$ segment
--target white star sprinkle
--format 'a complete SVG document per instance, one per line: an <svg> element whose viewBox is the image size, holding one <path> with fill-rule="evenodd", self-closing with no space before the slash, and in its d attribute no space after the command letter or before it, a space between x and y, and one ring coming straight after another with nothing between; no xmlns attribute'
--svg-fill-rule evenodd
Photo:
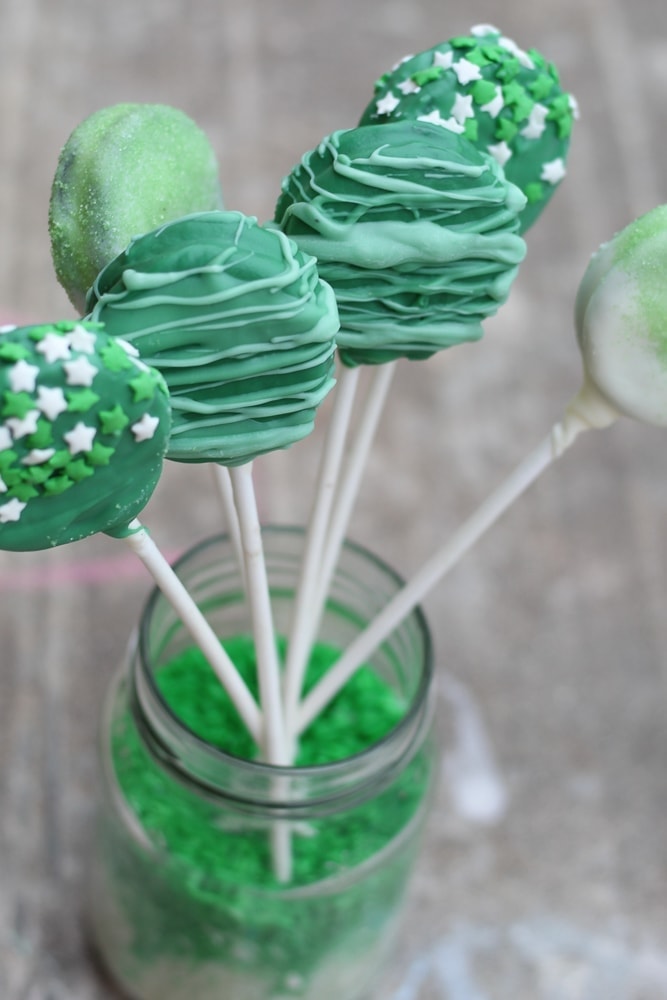
<svg viewBox="0 0 667 1000"><path fill-rule="evenodd" d="M97 338L95 333L81 326L77 326L68 334L66 338L72 349L88 354L94 353Z"/></svg>
<svg viewBox="0 0 667 1000"><path fill-rule="evenodd" d="M502 168L512 155L512 152L505 140L499 143L494 145L488 145L487 148L488 152L494 157Z"/></svg>
<svg viewBox="0 0 667 1000"><path fill-rule="evenodd" d="M572 112L573 116L575 120L579 120L580 116L580 111L578 102L575 96L569 93L568 97L568 101L569 107Z"/></svg>
<svg viewBox="0 0 667 1000"><path fill-rule="evenodd" d="M45 356L47 362L52 363L58 360L65 360L70 358L71 354L69 345L65 337L54 333L49 333L40 341L36 344L36 350Z"/></svg>
<svg viewBox="0 0 667 1000"><path fill-rule="evenodd" d="M14 324L8 324L0 326L0 335L12 332L19 328Z"/></svg>
<svg viewBox="0 0 667 1000"><path fill-rule="evenodd" d="M49 460L55 453L55 448L46 448L44 449L33 449L25 456L21 460L22 464L29 466L41 464Z"/></svg>
<svg viewBox="0 0 667 1000"><path fill-rule="evenodd" d="M454 103L450 112L457 122L464 124L466 119L474 118L475 114L473 107L473 100L472 95L464 95L457 92Z"/></svg>
<svg viewBox="0 0 667 1000"><path fill-rule="evenodd" d="M421 87L414 82L411 78L407 78L407 79L397 84L397 89L399 89L403 95L415 94L421 91Z"/></svg>
<svg viewBox="0 0 667 1000"><path fill-rule="evenodd" d="M547 162L542 165L542 170L539 178L553 185L559 183L565 177L566 173L565 165L562 158L558 158L551 161Z"/></svg>
<svg viewBox="0 0 667 1000"><path fill-rule="evenodd" d="M12 417L6 420L6 425L10 428L15 439L17 439L37 432L37 421L40 415L40 410L29 410L23 418Z"/></svg>
<svg viewBox="0 0 667 1000"><path fill-rule="evenodd" d="M504 99L501 88L497 85L496 90L496 96L491 101L486 104L481 106L480 110L489 114L493 119L497 118L504 107Z"/></svg>
<svg viewBox="0 0 667 1000"><path fill-rule="evenodd" d="M67 410L68 404L65 398L62 388L39 386L37 392L37 405L41 411L49 420L54 421L59 415Z"/></svg>
<svg viewBox="0 0 667 1000"><path fill-rule="evenodd" d="M400 103L399 99L392 93L388 92L383 98L376 103L376 109L378 114L390 114Z"/></svg>
<svg viewBox="0 0 667 1000"><path fill-rule="evenodd" d="M8 488L6 484L2 479L0 476L0 493L6 493L8 489Z"/></svg>
<svg viewBox="0 0 667 1000"><path fill-rule="evenodd" d="M8 427L1 425L0 428L0 450L5 450L11 448L13 441L12 436Z"/></svg>
<svg viewBox="0 0 667 1000"><path fill-rule="evenodd" d="M26 503L22 502L15 498L0 506L0 523L18 522L21 515L26 506Z"/></svg>
<svg viewBox="0 0 667 1000"><path fill-rule="evenodd" d="M63 366L67 374L66 381L69 386L81 386L90 387L98 373L99 369L94 365L85 356L81 356L73 360L66 362Z"/></svg>
<svg viewBox="0 0 667 1000"><path fill-rule="evenodd" d="M447 52L435 51L433 58L433 66L441 68L446 70L452 67L454 56L454 54L451 50Z"/></svg>
<svg viewBox="0 0 667 1000"><path fill-rule="evenodd" d="M526 138L531 139L539 139L546 128L546 118L548 114L548 108L542 104L536 103L533 107L530 114L527 125L521 130L520 134Z"/></svg>
<svg viewBox="0 0 667 1000"><path fill-rule="evenodd" d="M79 421L71 431L63 435L64 438L68 445L69 450L72 455L92 450L93 445L93 441L96 434L96 428L88 426Z"/></svg>
<svg viewBox="0 0 667 1000"><path fill-rule="evenodd" d="M152 439L159 424L159 418L145 413L140 420L131 426L131 429L137 442L139 442Z"/></svg>
<svg viewBox="0 0 667 1000"><path fill-rule="evenodd" d="M8 374L12 391L16 393L23 391L30 393L34 391L36 380L40 370L38 366L28 364L25 360L20 360L10 368Z"/></svg>
<svg viewBox="0 0 667 1000"><path fill-rule="evenodd" d="M504 36L498 39L498 44L507 51L511 53L519 62L523 67L531 70L535 68L535 64L528 54L518 46L516 42Z"/></svg>
<svg viewBox="0 0 667 1000"><path fill-rule="evenodd" d="M501 30L491 24L483 23L473 26L470 30L470 34L475 37L484 37L490 35L499 35Z"/></svg>
<svg viewBox="0 0 667 1000"><path fill-rule="evenodd" d="M438 125L458 134L464 133L465 129L452 117L445 119L441 116L439 111L436 109L426 115L418 116L417 120L433 124Z"/></svg>
<svg viewBox="0 0 667 1000"><path fill-rule="evenodd" d="M474 81L482 78L480 67L464 58L463 58L452 64L452 68L456 74L459 84L466 85Z"/></svg>

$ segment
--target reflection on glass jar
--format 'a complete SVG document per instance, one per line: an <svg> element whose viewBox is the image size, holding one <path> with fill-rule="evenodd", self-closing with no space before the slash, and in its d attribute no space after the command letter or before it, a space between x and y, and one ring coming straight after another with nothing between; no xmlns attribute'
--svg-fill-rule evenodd
<svg viewBox="0 0 667 1000"><path fill-rule="evenodd" d="M358 1000L372 988L388 958L409 873L415 861L433 777L434 752L430 713L431 647L422 613L412 613L369 660L365 669L374 684L400 706L400 715L385 735L352 755L330 762L279 769L226 752L197 735L177 716L160 688L161 673L192 643L164 598L154 592L142 616L138 638L107 700L102 737L102 791L91 876L91 920L95 945L110 973L133 1000L286 1000ZM343 649L389 600L401 583L394 573L368 552L349 543L344 549L318 635L326 648ZM245 637L251 628L232 545L221 536L194 548L175 568L221 638ZM288 631L303 542L300 529L265 529L264 543L277 632ZM287 886L275 880L271 862L271 833L279 823L288 826L294 874ZM361 707L372 718L374 705Z"/></svg>

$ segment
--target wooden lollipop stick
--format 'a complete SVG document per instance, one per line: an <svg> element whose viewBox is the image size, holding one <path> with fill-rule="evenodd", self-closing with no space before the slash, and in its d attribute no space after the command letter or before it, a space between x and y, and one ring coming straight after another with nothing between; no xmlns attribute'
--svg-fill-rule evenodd
<svg viewBox="0 0 667 1000"><path fill-rule="evenodd" d="M280 671L260 525L252 476L252 462L231 469L230 473L238 519L245 567L246 591L252 620L261 704L264 721L263 746L267 763L284 767L291 763L286 737L281 690ZM274 822L271 829L272 851L274 870L277 879L284 883L291 879L292 859L290 829L286 823ZM280 779L276 779L275 792L280 792Z"/></svg>
<svg viewBox="0 0 667 1000"><path fill-rule="evenodd" d="M211 627L175 572L139 521L135 519L129 527L131 532L123 538L146 567L160 590L172 606L197 645L201 650L232 701L238 713L257 745L261 745L264 726L260 710L247 687Z"/></svg>
<svg viewBox="0 0 667 1000"><path fill-rule="evenodd" d="M338 381L334 406L321 458L315 496L308 527L299 581L295 598L284 679L284 693L285 715L289 733L293 731L293 721L301 694L310 648L310 620L329 520L358 381L359 368L343 368Z"/></svg>
<svg viewBox="0 0 667 1000"><path fill-rule="evenodd" d="M306 729L370 655L487 530L507 509L574 440L580 432L592 425L574 413L569 412L563 424L557 424L544 440L476 510L445 545L438 550L404 586L369 625L350 645L330 670L302 702L297 713L296 726L297 734Z"/></svg>

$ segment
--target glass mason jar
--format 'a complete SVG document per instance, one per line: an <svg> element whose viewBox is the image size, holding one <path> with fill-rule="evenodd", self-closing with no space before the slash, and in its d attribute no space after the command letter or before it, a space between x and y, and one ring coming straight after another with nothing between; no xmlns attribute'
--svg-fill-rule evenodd
<svg viewBox="0 0 667 1000"><path fill-rule="evenodd" d="M384 738L351 757L318 766L279 768L227 754L198 738L166 704L155 676L192 642L164 597L154 591L143 612L137 637L107 699L102 730L102 789L91 871L90 919L95 948L117 984L134 1000L354 1000L371 995L391 950L406 882L416 857L435 772L430 692L432 665L429 633L422 612L414 611L366 662L400 698L406 712ZM343 650L402 585L392 570L363 548L346 543L317 638ZM251 626L233 545L223 535L200 544L182 558L175 569L221 638L248 633ZM263 535L276 632L288 630L303 543L301 529L268 528ZM286 886L273 878L267 845L275 823L289 824L295 874ZM132 798L132 781L137 775L152 788L149 821Z"/></svg>

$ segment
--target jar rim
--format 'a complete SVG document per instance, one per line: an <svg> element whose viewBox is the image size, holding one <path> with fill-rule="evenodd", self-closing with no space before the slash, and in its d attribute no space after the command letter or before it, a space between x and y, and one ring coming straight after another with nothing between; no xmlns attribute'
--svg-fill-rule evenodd
<svg viewBox="0 0 667 1000"><path fill-rule="evenodd" d="M134 664L141 672L142 689L147 692L153 706L158 708L170 730L178 732L178 739L211 762L212 767L226 762L255 779L270 780L287 774L295 778L311 779L316 776L330 778L344 775L362 759L366 760L371 769L374 758L384 754L387 744L397 741L415 725L417 717L424 713L433 676L433 649L431 633L423 610L419 605L406 616L414 621L421 639L422 669L416 687L405 712L397 724L378 740L359 751L340 759L311 765L277 765L241 757L212 745L187 726L166 700L156 682L154 674L147 666L151 657L149 647L148 629L156 604L165 598L156 585L151 591L142 609ZM374 565L399 588L404 585L404 578L380 557L359 543L346 539L343 547ZM172 564L175 572L193 560L198 553L217 544L231 544L230 535L224 532L207 537L182 553ZM261 526L263 536L304 535L303 526L282 524ZM142 701L136 690L136 676L133 702ZM161 740L171 765L176 763ZM188 770L188 779L192 780L193 774Z"/></svg>

